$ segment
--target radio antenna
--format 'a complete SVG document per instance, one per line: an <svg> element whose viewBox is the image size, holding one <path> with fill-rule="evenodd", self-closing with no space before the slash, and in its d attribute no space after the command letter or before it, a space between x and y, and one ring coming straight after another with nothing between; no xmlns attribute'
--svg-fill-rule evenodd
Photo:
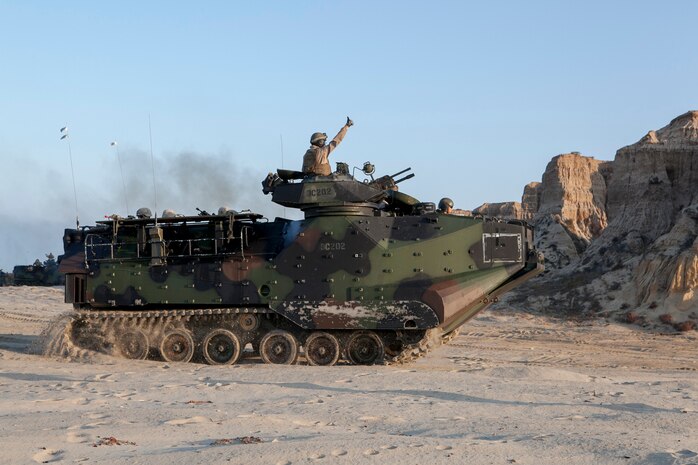
<svg viewBox="0 0 698 465"><path fill-rule="evenodd" d="M155 225L157 225L157 199L156 182L153 149L152 130L150 113L148 115L149 130L150 148L151 161L152 173L153 186L154 200L154 206L155 210L154 214L155 220Z"/></svg>
<svg viewBox="0 0 698 465"><path fill-rule="evenodd" d="M284 158L283 139L282 134L280 134L280 139L281 159L281 168L284 169ZM285 218L286 216L286 208L284 205L283 210L283 214Z"/></svg>
<svg viewBox="0 0 698 465"><path fill-rule="evenodd" d="M130 213L128 203L128 199L124 176L122 166L118 144L116 141L111 141L110 145L115 148L121 175L122 181L123 190L125 201L127 216L130 216Z"/></svg>
<svg viewBox="0 0 698 465"><path fill-rule="evenodd" d="M60 129L61 136L59 140L66 140L68 146L68 150L70 162L72 182L73 186L75 206L76 216L76 228L80 229L79 228L79 221L78 206L76 186L74 172L73 162L72 157L72 153L68 129L67 125Z"/></svg>

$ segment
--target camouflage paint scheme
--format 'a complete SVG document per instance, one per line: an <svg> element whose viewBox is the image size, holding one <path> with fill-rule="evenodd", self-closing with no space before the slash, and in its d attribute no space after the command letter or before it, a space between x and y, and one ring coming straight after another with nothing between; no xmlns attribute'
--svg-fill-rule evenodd
<svg viewBox="0 0 698 465"><path fill-rule="evenodd" d="M154 219L114 218L80 230L66 229L64 237L65 254L60 257L60 271L66 274L66 300L80 310L133 311L164 309L202 309L209 313L232 308L235 313L253 311L275 316L281 323L268 324L268 329L283 327L302 339L313 330L422 331L437 327L448 334L489 304L497 295L542 271L542 258L533 250L533 230L523 222L445 215L435 210L432 203L422 203L396 190L397 181L391 175L361 183L349 175L345 165L340 163L338 171L329 176L303 177L302 173L281 170L263 181L265 193L273 193L273 202L305 211L305 219L292 221L280 218L268 222L258 214L229 212L224 214Z"/></svg>

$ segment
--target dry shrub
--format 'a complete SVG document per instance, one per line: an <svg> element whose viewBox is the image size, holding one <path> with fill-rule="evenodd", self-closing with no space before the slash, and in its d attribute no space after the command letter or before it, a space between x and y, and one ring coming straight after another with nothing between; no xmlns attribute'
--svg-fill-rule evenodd
<svg viewBox="0 0 698 465"><path fill-rule="evenodd" d="M632 311L628 311L630 312L625 313L625 321L628 323L632 324L637 322L639 318L639 316L636 312Z"/></svg>
<svg viewBox="0 0 698 465"><path fill-rule="evenodd" d="M691 320L687 320L682 322L674 324L674 328L679 331L683 332L690 331L696 329L696 323Z"/></svg>
<svg viewBox="0 0 698 465"><path fill-rule="evenodd" d="M92 447L122 445L136 445L136 443L131 441L120 440L112 436L108 437L99 437L98 435L99 440L97 442L93 443Z"/></svg>
<svg viewBox="0 0 698 465"><path fill-rule="evenodd" d="M262 439L254 436L243 436L245 437L229 438L217 439L210 444L213 446L218 446L234 444L255 444L264 442Z"/></svg>
<svg viewBox="0 0 698 465"><path fill-rule="evenodd" d="M660 315L659 318L660 321L665 324L672 324L673 322L673 318L671 314L665 314L667 313Z"/></svg>

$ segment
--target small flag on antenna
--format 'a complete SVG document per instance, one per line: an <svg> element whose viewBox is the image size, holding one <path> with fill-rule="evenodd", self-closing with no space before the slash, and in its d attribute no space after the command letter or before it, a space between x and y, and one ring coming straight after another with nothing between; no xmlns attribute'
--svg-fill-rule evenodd
<svg viewBox="0 0 698 465"><path fill-rule="evenodd" d="M112 141L110 144L110 146L116 146L118 145L116 141Z"/></svg>
<svg viewBox="0 0 698 465"><path fill-rule="evenodd" d="M66 125L64 128L63 126L60 130L61 133L63 133L67 132L67 128L68 129Z"/></svg>
<svg viewBox="0 0 698 465"><path fill-rule="evenodd" d="M67 134L63 134L65 135L61 136L60 140L62 140L68 137L68 136Z"/></svg>

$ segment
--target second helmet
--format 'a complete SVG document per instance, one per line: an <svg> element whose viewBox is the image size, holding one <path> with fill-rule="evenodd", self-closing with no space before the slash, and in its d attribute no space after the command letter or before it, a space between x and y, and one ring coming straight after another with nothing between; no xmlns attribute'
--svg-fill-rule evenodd
<svg viewBox="0 0 698 465"><path fill-rule="evenodd" d="M444 211L448 208L453 208L454 204L454 202L449 198L442 198L440 201L438 206L439 210Z"/></svg>

